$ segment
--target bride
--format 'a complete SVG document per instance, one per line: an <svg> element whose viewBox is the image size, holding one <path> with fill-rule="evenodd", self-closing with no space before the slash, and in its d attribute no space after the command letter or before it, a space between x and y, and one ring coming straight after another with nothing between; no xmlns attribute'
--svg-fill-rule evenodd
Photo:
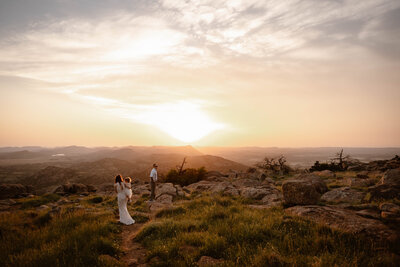
<svg viewBox="0 0 400 267"><path fill-rule="evenodd" d="M127 209L127 205L128 199L125 193L125 186L122 180L122 179L121 175L117 175L115 179L115 183L114 185L118 198L118 206L119 210L120 222L126 225L130 225L134 223L135 222L130 215Z"/></svg>

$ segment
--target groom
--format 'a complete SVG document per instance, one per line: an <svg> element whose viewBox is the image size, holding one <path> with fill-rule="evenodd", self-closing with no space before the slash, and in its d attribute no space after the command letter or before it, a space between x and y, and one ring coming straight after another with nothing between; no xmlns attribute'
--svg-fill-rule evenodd
<svg viewBox="0 0 400 267"><path fill-rule="evenodd" d="M150 201L153 201L155 199L155 195L156 183L158 177L157 176L157 170L158 166L155 162L153 165L153 168L150 173L151 192Z"/></svg>

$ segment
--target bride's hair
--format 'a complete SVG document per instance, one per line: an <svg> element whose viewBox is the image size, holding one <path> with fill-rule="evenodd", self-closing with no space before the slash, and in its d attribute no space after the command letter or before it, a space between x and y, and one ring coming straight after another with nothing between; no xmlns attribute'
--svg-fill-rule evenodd
<svg viewBox="0 0 400 267"><path fill-rule="evenodd" d="M115 179L115 183L117 183L122 184L120 183L124 180L122 180L122 176L120 175L121 174L117 175Z"/></svg>

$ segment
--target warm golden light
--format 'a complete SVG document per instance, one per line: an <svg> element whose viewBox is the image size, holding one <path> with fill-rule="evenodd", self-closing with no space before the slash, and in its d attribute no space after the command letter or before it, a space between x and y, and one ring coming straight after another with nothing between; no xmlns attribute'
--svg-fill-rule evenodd
<svg viewBox="0 0 400 267"><path fill-rule="evenodd" d="M205 112L200 109L199 105L193 103L181 101L183 102L165 104L161 104L139 114L131 117L135 120L142 123L149 124L158 128L162 131L175 138L186 143L197 141L211 133L219 129L225 128L223 124L214 122Z"/></svg>

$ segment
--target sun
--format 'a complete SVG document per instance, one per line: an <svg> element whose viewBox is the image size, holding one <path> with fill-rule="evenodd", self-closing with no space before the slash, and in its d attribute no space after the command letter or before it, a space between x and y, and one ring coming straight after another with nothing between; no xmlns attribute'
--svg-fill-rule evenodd
<svg viewBox="0 0 400 267"><path fill-rule="evenodd" d="M187 102L179 102L177 103L156 105L152 110L142 114L142 121L157 127L162 131L179 140L186 143L191 143L199 140L217 130L224 128L223 124L215 122L203 111L200 108L198 104Z"/></svg>

